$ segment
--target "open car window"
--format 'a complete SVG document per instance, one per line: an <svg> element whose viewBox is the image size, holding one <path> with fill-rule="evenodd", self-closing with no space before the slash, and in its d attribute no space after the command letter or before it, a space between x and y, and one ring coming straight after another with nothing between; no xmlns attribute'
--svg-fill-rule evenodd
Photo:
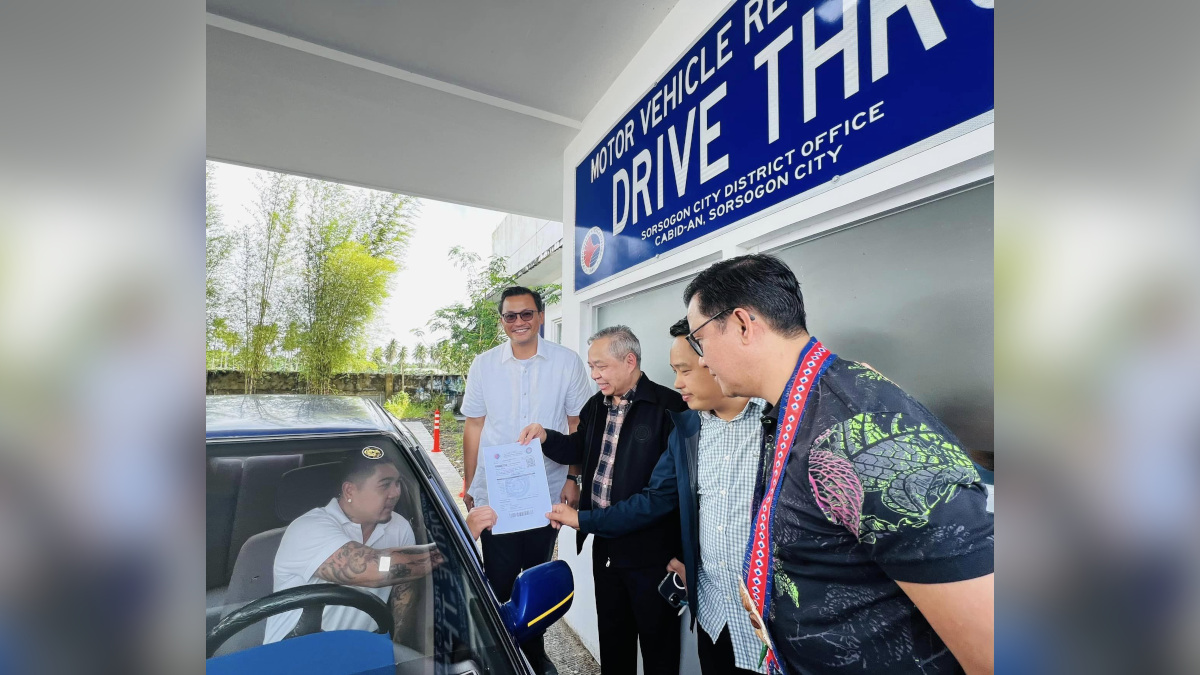
<svg viewBox="0 0 1200 675"><path fill-rule="evenodd" d="M298 474L327 472L344 453L363 451L364 445L381 446L400 472L401 495L393 511L409 523L415 545L435 545L442 562L428 574L408 583L409 599L402 610L389 601L396 588L380 589L375 595L386 603L395 622L394 655L398 673L510 673L519 655L501 623L492 598L480 574L473 543L463 537L459 515L445 510L437 495L445 488L430 480L390 436L344 438L333 444L311 440L297 441L289 448L287 440L237 443L238 448L221 447L219 461L225 463L246 462L252 469L256 456L278 459L294 451L296 468L285 471L277 483L276 504L303 504L303 508L294 508L291 523L298 514L329 505L330 480L293 480ZM279 590L279 579L263 584L256 592L236 598L244 572L235 572L228 588L226 602L219 610L222 618ZM263 574L276 574L272 566L282 534L260 533L277 547L248 556L246 548L238 555L239 562L257 563ZM266 621L226 644L216 655L246 650L262 643ZM324 630L331 630L332 615L361 611L346 607L325 607L321 619ZM239 492L233 520L237 521L254 503L243 503ZM302 586L327 583L313 578ZM376 624L368 619L366 631ZM214 522L209 521L211 539ZM252 545L265 545L257 539Z"/></svg>
<svg viewBox="0 0 1200 675"><path fill-rule="evenodd" d="M471 572L473 562L465 558L463 543L455 525L446 521L428 489L419 489L418 509L425 540L417 543L433 543L443 554L444 562L424 580L409 616L398 622L397 641L406 651L397 651L398 666L404 658L414 658L417 663L434 663L450 667L444 672L512 672L502 627L489 612L490 599Z"/></svg>

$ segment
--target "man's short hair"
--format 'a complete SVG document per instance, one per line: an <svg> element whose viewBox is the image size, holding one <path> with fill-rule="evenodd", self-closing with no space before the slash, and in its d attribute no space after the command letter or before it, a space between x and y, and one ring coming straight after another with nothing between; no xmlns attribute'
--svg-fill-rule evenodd
<svg viewBox="0 0 1200 675"><path fill-rule="evenodd" d="M503 314L503 306L504 302L507 298L528 295L532 296L536 308L538 312L544 312L544 301L539 293L531 289L520 286L514 286L505 289L501 294L498 306L498 311Z"/></svg>
<svg viewBox="0 0 1200 675"><path fill-rule="evenodd" d="M338 494L341 494L343 484L347 482L359 485L373 474L379 466L392 462L387 453L377 448L370 448L381 451L375 459L376 452L355 451L347 455L341 462L337 487Z"/></svg>
<svg viewBox="0 0 1200 675"><path fill-rule="evenodd" d="M807 330L803 298L798 281L790 268L776 257L762 254L755 254L736 257L716 262L700 273L688 284L684 292L685 305L696 297L699 311L704 315L711 317L725 310L739 307L749 310L766 321L771 328L789 337ZM723 325L728 315L717 318L716 322Z"/></svg>
<svg viewBox="0 0 1200 675"><path fill-rule="evenodd" d="M588 345L601 338L610 338L609 346L610 352L615 358L624 359L626 355L632 353L635 357L635 365L640 367L641 357L640 342L630 328L624 325L617 325L602 329L588 339Z"/></svg>
<svg viewBox="0 0 1200 675"><path fill-rule="evenodd" d="M670 336L674 338L685 337L690 333L690 328L686 317L673 324L670 328Z"/></svg>

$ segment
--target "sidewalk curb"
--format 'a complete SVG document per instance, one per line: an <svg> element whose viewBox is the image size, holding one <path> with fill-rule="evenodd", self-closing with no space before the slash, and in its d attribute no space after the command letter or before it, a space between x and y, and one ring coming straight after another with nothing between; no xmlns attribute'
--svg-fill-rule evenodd
<svg viewBox="0 0 1200 675"><path fill-rule="evenodd" d="M431 435L420 422L404 421L404 425L419 441L450 492L453 496L462 513L466 514L466 509L462 499L457 496L463 489L463 479L453 465L446 457L443 451L434 453L430 451L434 442Z"/></svg>

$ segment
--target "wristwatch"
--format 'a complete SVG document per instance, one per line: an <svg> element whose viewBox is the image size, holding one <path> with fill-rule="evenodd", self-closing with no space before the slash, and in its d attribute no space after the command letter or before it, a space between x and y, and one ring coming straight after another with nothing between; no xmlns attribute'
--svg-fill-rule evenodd
<svg viewBox="0 0 1200 675"><path fill-rule="evenodd" d="M567 474L567 479L575 482L578 487L582 488L582 476L578 475Z"/></svg>

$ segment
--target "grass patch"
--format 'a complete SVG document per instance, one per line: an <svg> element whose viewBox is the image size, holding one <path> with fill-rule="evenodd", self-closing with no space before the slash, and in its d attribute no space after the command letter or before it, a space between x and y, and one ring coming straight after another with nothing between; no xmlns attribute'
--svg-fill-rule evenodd
<svg viewBox="0 0 1200 675"><path fill-rule="evenodd" d="M384 402L384 408L398 419L405 419L420 416L409 413L412 406L409 395L405 391L400 391L393 395Z"/></svg>
<svg viewBox="0 0 1200 675"><path fill-rule="evenodd" d="M445 397L438 395L426 402L412 402L406 392L398 392L384 402L384 407L400 420L420 420L432 436L433 430L434 411L442 408L440 436L440 448L458 471L460 476L465 475L462 448L462 436L463 424L456 419L452 409L446 405Z"/></svg>

